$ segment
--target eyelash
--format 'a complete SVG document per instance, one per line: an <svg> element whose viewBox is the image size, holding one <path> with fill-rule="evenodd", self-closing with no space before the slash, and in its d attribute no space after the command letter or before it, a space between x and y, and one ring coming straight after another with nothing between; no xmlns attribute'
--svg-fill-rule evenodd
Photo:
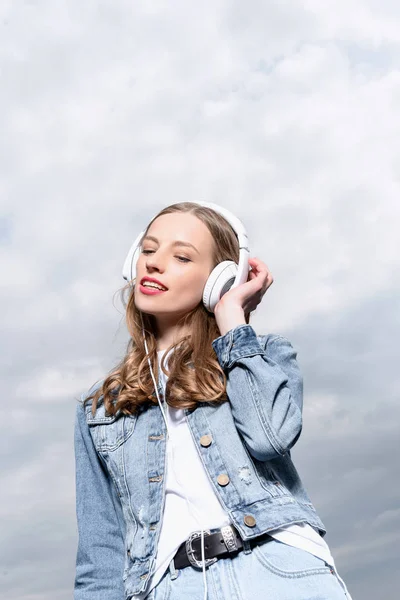
<svg viewBox="0 0 400 600"><path fill-rule="evenodd" d="M186 257L177 256L177 258L181 259L185 262L191 262L191 260L186 258ZM144 254L147 254L151 252L155 252L151 250L142 250L143 255Z"/></svg>

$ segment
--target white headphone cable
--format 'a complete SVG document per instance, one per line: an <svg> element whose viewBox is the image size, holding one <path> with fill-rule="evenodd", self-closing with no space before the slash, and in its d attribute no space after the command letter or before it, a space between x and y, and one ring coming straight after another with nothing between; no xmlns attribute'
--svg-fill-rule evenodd
<svg viewBox="0 0 400 600"><path fill-rule="evenodd" d="M188 504L189 510L191 505L197 513L196 507L195 507L187 496L174 468L174 445L170 433L166 416L159 397L157 384L153 372L150 359L143 323L142 314L140 310L140 314L142 322L142 331L144 343L146 350L146 354L157 397L158 403L161 409L167 430L168 440L171 446L172 454L172 459L171 463L176 479L184 492L185 498ZM204 600L207 600L208 596L208 588L206 576L204 541L204 529L199 519L192 513L191 513L195 520L201 528L201 547L203 580L205 588L204 596Z"/></svg>

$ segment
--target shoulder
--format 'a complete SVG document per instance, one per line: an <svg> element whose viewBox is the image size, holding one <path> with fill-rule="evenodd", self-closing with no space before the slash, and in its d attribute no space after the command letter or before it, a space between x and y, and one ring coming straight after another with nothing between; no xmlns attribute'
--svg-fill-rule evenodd
<svg viewBox="0 0 400 600"><path fill-rule="evenodd" d="M98 390L102 386L104 379L98 381L87 391L82 393L77 404L77 411L80 416L80 418L86 420L87 424L92 425L105 423L109 423L115 420L116 416L114 415L107 415L105 410L104 399L102 394L98 397L96 410L94 416L92 410L92 403L93 399L88 399L91 394Z"/></svg>

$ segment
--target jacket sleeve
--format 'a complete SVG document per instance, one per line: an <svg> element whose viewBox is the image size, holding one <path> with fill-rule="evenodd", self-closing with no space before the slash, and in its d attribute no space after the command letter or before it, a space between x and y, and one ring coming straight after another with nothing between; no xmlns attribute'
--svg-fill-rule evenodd
<svg viewBox="0 0 400 600"><path fill-rule="evenodd" d="M220 364L227 378L227 394L229 398L233 417L236 425L251 455L261 461L274 459L289 452L300 436L302 428L303 380L296 358L297 353L289 341L284 337L277 334L263 335L261 344L251 324L241 324L214 340L212 344Z"/></svg>
<svg viewBox="0 0 400 600"><path fill-rule="evenodd" d="M102 463L94 446L86 419L83 405L79 401L76 408L74 437L76 490L76 512L78 531L78 541L76 557L76 570L74 586L74 600L124 600L125 596L123 583L124 561L125 557L124 528L125 524L120 503L106 467Z"/></svg>

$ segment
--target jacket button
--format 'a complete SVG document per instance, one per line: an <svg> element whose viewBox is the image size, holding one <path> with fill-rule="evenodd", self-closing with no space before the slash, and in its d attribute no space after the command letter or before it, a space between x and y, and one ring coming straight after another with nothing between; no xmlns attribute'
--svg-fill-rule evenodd
<svg viewBox="0 0 400 600"><path fill-rule="evenodd" d="M251 515L246 515L244 518L244 522L247 526L252 527L254 527L256 524L256 519Z"/></svg>
<svg viewBox="0 0 400 600"><path fill-rule="evenodd" d="M226 486L229 482L230 480L228 475L226 474L220 474L217 478L218 483L222 486Z"/></svg>
<svg viewBox="0 0 400 600"><path fill-rule="evenodd" d="M212 437L209 435L203 435L200 439L200 443L203 447L207 447L211 445L212 441Z"/></svg>

